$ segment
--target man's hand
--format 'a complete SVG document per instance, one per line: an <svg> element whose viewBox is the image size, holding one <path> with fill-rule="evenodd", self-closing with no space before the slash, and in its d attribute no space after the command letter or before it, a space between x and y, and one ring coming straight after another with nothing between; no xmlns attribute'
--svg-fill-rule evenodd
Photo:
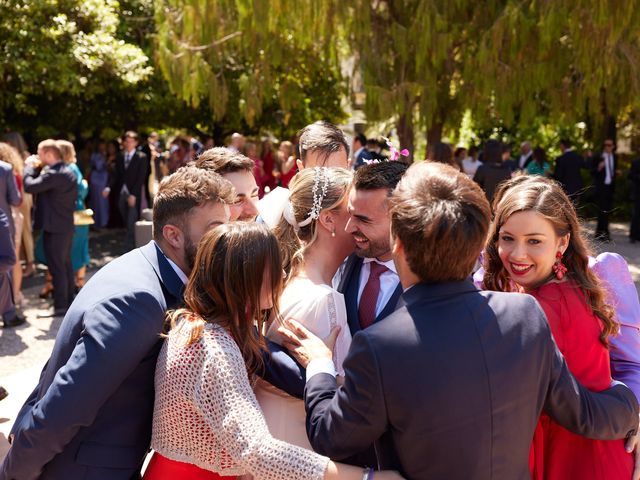
<svg viewBox="0 0 640 480"><path fill-rule="evenodd" d="M102 197L107 199L110 193L110 189L108 188L104 188L102 192Z"/></svg>
<svg viewBox="0 0 640 480"><path fill-rule="evenodd" d="M625 448L628 453L634 453L634 459L635 463L634 470L632 476L632 480L640 480L640 424L637 434L626 439Z"/></svg>
<svg viewBox="0 0 640 480"><path fill-rule="evenodd" d="M284 325L279 327L277 331L283 338L283 344L303 367L306 369L311 360L319 358L325 358L332 359L332 354L336 341L338 335L341 329L339 326L334 327L329 334L324 340L320 339L295 320L287 319L284 323Z"/></svg>
<svg viewBox="0 0 640 480"><path fill-rule="evenodd" d="M133 195L129 195L127 199L128 206L132 208L135 207L136 201L136 197Z"/></svg>
<svg viewBox="0 0 640 480"><path fill-rule="evenodd" d="M606 162L602 161L600 163L599 161L598 168L597 166L598 171L602 171L605 167L605 163Z"/></svg>

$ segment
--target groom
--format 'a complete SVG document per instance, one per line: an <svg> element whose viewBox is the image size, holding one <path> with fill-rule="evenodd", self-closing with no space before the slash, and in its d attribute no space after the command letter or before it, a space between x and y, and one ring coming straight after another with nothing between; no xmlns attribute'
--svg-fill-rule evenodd
<svg viewBox="0 0 640 480"><path fill-rule="evenodd" d="M366 165L356 170L349 195L348 204L349 219L344 229L353 236L356 247L355 252L346 261L337 290L344 294L350 331L352 335L376 323L396 310L402 291L398 274L392 258L390 237L389 197L408 168L404 163L393 161Z"/></svg>
<svg viewBox="0 0 640 480"><path fill-rule="evenodd" d="M308 366L305 396L308 435L314 450L338 460L354 454L376 441L380 469L395 469L410 479L488 478L521 479L529 477L528 458L535 425L543 409L562 426L578 434L599 439L617 439L636 432L639 405L631 391L621 384L598 394L587 391L573 378L551 335L543 312L533 297L512 293L480 292L468 278L484 243L490 219L490 208L481 189L465 175L444 164L424 163L411 166L392 196L390 209L394 259L404 290L404 306L380 322L356 334L344 364L345 378L343 387L337 386L330 354L323 343L297 325L288 340L312 359Z"/></svg>

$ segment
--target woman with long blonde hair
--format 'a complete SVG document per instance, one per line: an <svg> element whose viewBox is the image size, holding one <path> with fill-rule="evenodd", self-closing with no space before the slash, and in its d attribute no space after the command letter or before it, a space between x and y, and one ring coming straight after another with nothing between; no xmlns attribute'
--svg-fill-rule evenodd
<svg viewBox="0 0 640 480"><path fill-rule="evenodd" d="M490 229L484 262L484 287L489 290L527 292L537 299L546 314L552 333L572 372L583 385L594 391L604 390L611 385L611 373L608 338L617 333L619 327L612 308L605 301L605 292L597 276L589 267L589 248L581 230L573 204L557 183L542 176L513 179L499 191L494 205L495 217ZM631 479L634 458L625 451L624 441L606 441L586 439L571 433L543 414L537 426L533 441L531 461L533 479L557 480L570 478L591 479Z"/></svg>

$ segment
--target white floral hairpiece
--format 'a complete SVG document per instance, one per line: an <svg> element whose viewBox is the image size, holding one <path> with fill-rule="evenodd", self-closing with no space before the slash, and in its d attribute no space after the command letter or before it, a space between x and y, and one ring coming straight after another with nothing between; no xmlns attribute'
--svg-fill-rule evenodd
<svg viewBox="0 0 640 480"><path fill-rule="evenodd" d="M313 205L306 219L300 222L296 222L295 215L293 211L293 207L289 199L283 212L283 216L288 223L293 226L296 232L301 228L307 226L314 220L319 218L323 202L326 195L329 181L328 171L327 167L315 167L314 183L312 188L313 198Z"/></svg>

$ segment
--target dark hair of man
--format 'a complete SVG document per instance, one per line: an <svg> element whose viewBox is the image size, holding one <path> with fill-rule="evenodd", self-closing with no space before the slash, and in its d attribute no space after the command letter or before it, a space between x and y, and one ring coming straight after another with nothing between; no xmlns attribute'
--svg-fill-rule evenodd
<svg viewBox="0 0 640 480"><path fill-rule="evenodd" d="M299 139L298 144L300 159L304 165L306 161L307 152L314 151L319 151L322 164L330 154L340 151L343 147L348 157L349 153L349 147L344 133L337 126L325 121L318 121L308 125L298 132Z"/></svg>
<svg viewBox="0 0 640 480"><path fill-rule="evenodd" d="M354 172L353 187L358 190L367 190L388 189L390 193L397 185L409 167L405 163L398 161L384 161L386 162L374 163L364 165Z"/></svg>
<svg viewBox="0 0 640 480"><path fill-rule="evenodd" d="M356 140L360 143L361 147L365 147L367 143L367 137L362 133L357 133L354 138Z"/></svg>
<svg viewBox="0 0 640 480"><path fill-rule="evenodd" d="M138 136L137 132L133 131L126 131L124 135L123 136L123 140L130 138L134 139L137 142L139 140L139 136Z"/></svg>
<svg viewBox="0 0 640 480"><path fill-rule="evenodd" d="M175 225L184 232L186 227L186 219L194 207L200 206L208 202L232 203L235 197L235 193L232 184L215 172L200 169L192 165L188 165L179 169L171 175L163 179L159 186L158 192L154 198L153 209L153 231L155 240L162 240L162 231L165 225Z"/></svg>
<svg viewBox="0 0 640 480"><path fill-rule="evenodd" d="M221 175L228 173L243 171L247 171L252 173L255 165L251 159L240 153L225 147L215 147L203 152L195 161L195 166L201 169L212 171Z"/></svg>
<svg viewBox="0 0 640 480"><path fill-rule="evenodd" d="M502 161L502 147L500 142L494 139L490 139L485 143L483 151L483 163L488 164L500 164Z"/></svg>
<svg viewBox="0 0 640 480"><path fill-rule="evenodd" d="M422 282L437 283L452 281L461 281L469 277L484 245L491 217L489 204L481 188L465 174L448 165L432 162L423 162L411 166L400 182L389 200L392 236L399 238L402 243L410 269Z"/></svg>
<svg viewBox="0 0 640 480"><path fill-rule="evenodd" d="M559 144L565 147L566 148L570 148L572 145L571 141L568 139L564 138L559 141Z"/></svg>

